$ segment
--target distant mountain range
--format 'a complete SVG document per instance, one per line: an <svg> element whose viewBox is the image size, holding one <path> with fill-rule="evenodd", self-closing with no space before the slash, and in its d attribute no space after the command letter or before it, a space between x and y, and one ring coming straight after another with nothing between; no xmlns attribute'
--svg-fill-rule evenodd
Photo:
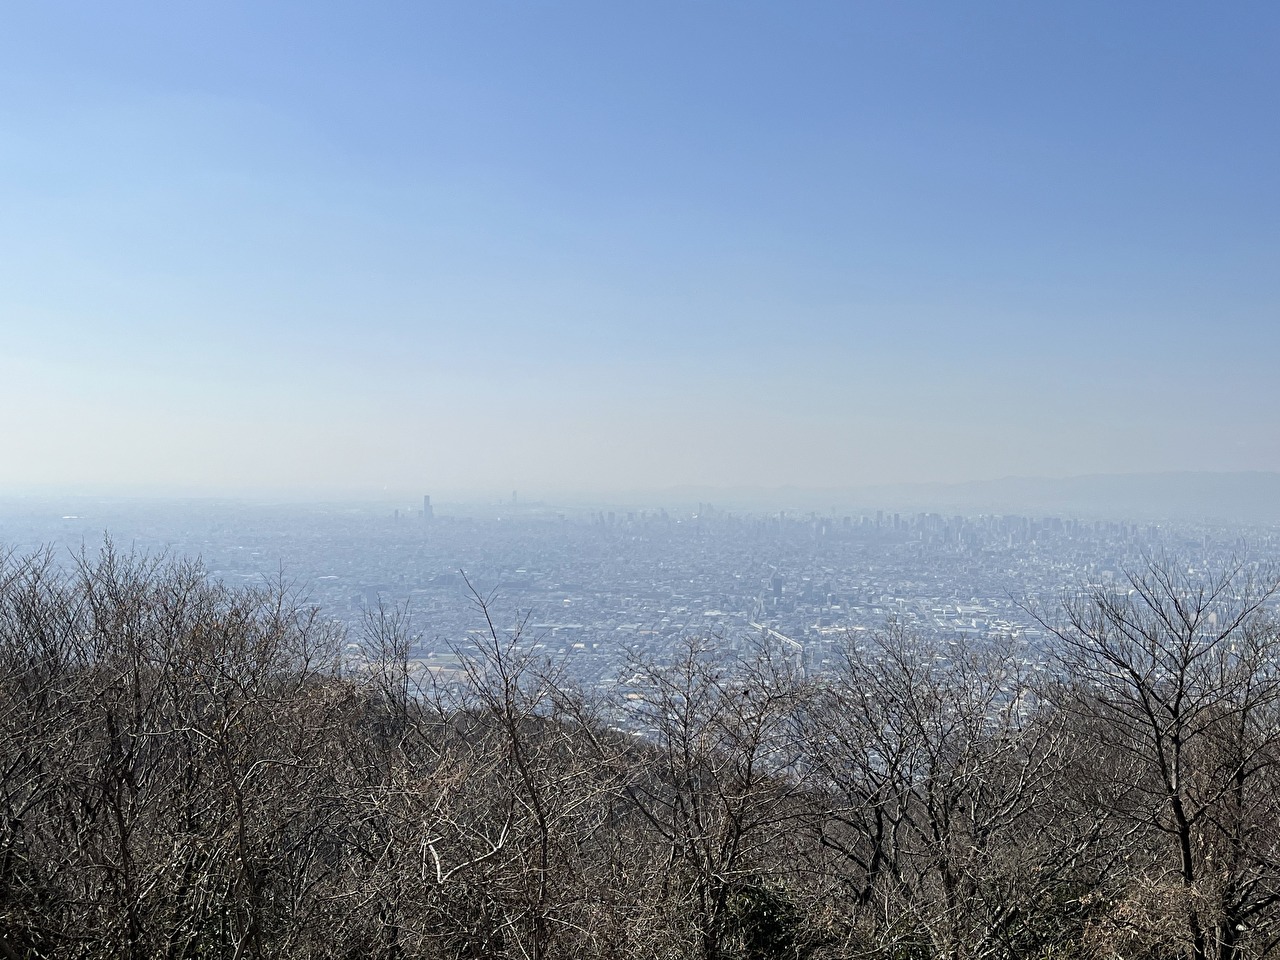
<svg viewBox="0 0 1280 960"><path fill-rule="evenodd" d="M1062 478L1009 477L996 480L958 484L925 484L865 489L863 494L875 494L921 508L927 503L937 503L936 510L950 505L970 511L999 509L1004 512L1037 512L1120 517L1280 521L1280 472L1215 473L1211 472L1181 472L1081 476Z"/></svg>
<svg viewBox="0 0 1280 960"><path fill-rule="evenodd" d="M1280 472L1172 472L1168 473L1101 474L1060 478L1014 477L963 483L920 483L877 485L842 489L684 488L663 492L670 498L685 502L708 502L724 508L789 509L847 512L881 509L940 512L1028 514L1139 519L1211 519L1227 521L1280 522Z"/></svg>

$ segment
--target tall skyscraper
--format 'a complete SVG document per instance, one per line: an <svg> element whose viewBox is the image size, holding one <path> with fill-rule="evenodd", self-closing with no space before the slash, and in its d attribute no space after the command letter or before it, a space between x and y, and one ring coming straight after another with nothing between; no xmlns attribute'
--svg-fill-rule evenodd
<svg viewBox="0 0 1280 960"><path fill-rule="evenodd" d="M423 519L428 521L433 519L433 509L431 504L429 495L423 495L423 506L422 515Z"/></svg>

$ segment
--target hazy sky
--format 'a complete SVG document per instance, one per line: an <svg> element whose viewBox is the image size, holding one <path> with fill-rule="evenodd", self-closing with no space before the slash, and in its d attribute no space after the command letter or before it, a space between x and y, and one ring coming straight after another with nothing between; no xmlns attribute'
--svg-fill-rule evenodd
<svg viewBox="0 0 1280 960"><path fill-rule="evenodd" d="M1280 469L1280 12L1276 3L620 3L95 3L8 4L0 51L0 488L349 491L629 490L682 484L807 486L1178 469Z"/></svg>

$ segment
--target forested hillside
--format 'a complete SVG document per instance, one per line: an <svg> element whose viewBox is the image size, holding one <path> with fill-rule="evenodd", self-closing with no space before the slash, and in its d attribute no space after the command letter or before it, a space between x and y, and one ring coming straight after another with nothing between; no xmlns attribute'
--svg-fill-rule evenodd
<svg viewBox="0 0 1280 960"><path fill-rule="evenodd" d="M858 958L1243 958L1270 955L1280 942L1280 634L1267 609L1277 582L1243 566L1209 577L1156 562L1117 589L1084 590L1041 618L1055 635L1052 661L977 641L929 642L890 622L875 636L851 639L838 671L808 678L765 648L754 658L723 663L712 640L691 640L674 663L635 657L617 694L576 691L477 595L479 642L460 651L462 671L434 681L413 667L411 624L400 611L373 611L363 637L346 638L285 587L241 591L212 583L197 563L125 556L109 547L68 571L46 555L7 558L0 570L0 948L6 958ZM649 736L620 734L614 721L625 710L642 714ZM344 652L350 639L362 644L361 667Z"/></svg>

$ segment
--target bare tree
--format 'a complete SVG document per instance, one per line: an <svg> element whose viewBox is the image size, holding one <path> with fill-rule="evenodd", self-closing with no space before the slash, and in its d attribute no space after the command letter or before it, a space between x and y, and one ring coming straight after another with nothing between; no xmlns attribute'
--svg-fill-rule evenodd
<svg viewBox="0 0 1280 960"><path fill-rule="evenodd" d="M452 716L454 740L472 749L472 770L463 793L450 804L451 825L439 837L470 838L473 842L456 847L450 864L444 861L442 841L429 844L438 883L460 882L484 870L486 914L498 926L487 934L486 957L502 954L540 959L568 953L586 956L624 935L626 923L608 912L608 883L617 881L609 866L609 836L618 789L622 744L602 730L592 704L567 681L562 664L538 652L536 639L527 636L524 619L504 630L495 619L494 598L471 590L482 628L453 648L464 681L438 690L441 711Z"/></svg>
<svg viewBox="0 0 1280 960"><path fill-rule="evenodd" d="M653 854L660 853L664 877L662 898L677 915L688 920L689 949L704 960L726 958L745 936L762 933L750 915L752 908L779 910L783 902L776 891L806 808L798 801L805 788L805 769L795 713L804 689L788 662L760 648L753 657L730 659L716 653L713 639L688 639L674 662L663 665L639 656L632 663L635 702L657 748L635 770L627 791L653 832L647 844ZM779 949L799 949L792 930L772 932Z"/></svg>
<svg viewBox="0 0 1280 960"><path fill-rule="evenodd" d="M850 638L840 670L813 701L805 723L824 809L815 822L823 845L837 857L836 870L849 901L852 941L948 957L1026 956L1065 934L1054 917L1100 831L1097 819L1069 806L1060 788L1069 753L1060 722L1040 694L1029 659L1011 643L925 640L893 620L883 630Z"/></svg>
<svg viewBox="0 0 1280 960"><path fill-rule="evenodd" d="M1173 947L1193 960L1268 955L1280 945L1280 677L1280 634L1267 606L1280 587L1277 576L1236 561L1220 572L1193 572L1171 558L1158 558L1130 574L1116 587L1092 587L1067 600L1062 623L1041 618L1061 643L1061 670L1074 683L1074 695L1063 702L1077 717L1077 735L1093 738L1100 758L1115 758L1117 782L1106 786L1119 812L1145 833L1152 860L1131 878L1130 895L1110 917L1113 944L1130 935L1134 952L1146 941Z"/></svg>

